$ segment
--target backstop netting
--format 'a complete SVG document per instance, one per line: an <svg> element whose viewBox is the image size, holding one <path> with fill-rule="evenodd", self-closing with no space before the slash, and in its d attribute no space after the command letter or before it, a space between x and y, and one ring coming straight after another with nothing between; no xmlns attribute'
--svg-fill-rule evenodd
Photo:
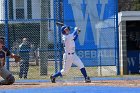
<svg viewBox="0 0 140 93"><path fill-rule="evenodd" d="M59 21L72 27L78 26L81 30L81 34L80 32L77 42L76 40L76 52L84 64L87 70L87 72L91 77L96 76L104 76L117 75L119 71L118 66L119 68L118 59L118 35L117 22L118 18L117 17L118 13L117 8L117 0L0 0L0 35L5 37L6 47L10 48L10 51L18 55L24 52L29 52L23 57L29 58L28 63L19 62L15 64L14 59L9 58L6 62L7 68L12 72L14 76L18 79L22 70L22 78L24 78L24 73L25 75L27 71L27 79L48 79L50 75L62 69L63 65L63 61L62 57L63 53L63 48L60 27L55 24ZM74 79L78 77L82 77L82 75L78 69L73 65L68 74L63 78L68 77L65 79ZM19 48L22 42L22 38L27 38L30 49L23 48L22 51ZM26 64L26 66L22 68L22 64Z"/></svg>

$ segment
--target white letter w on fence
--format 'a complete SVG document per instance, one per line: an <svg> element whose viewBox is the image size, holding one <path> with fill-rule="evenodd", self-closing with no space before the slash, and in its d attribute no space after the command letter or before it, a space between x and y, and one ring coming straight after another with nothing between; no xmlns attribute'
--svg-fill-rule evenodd
<svg viewBox="0 0 140 93"><path fill-rule="evenodd" d="M109 3L108 2L108 0L84 0L84 3L83 0L69 0L69 2L67 2L71 5L72 9L75 22L76 26L80 28L81 29L81 33L79 37L80 46L81 45L85 44L84 43L85 38L85 34L87 26L88 18L90 21L93 34L92 32L92 34L94 38L95 42L96 45L97 43L97 39L96 41L97 37L96 38L97 34L96 36L97 32L96 34L95 24L100 20L103 19L104 12L105 10L104 11L105 7L105 4ZM97 4L101 4L102 6L101 8L100 15L98 15L99 13L98 13L99 11L97 9ZM82 8L81 5L85 5L85 12ZM84 13L86 14L83 14Z"/></svg>

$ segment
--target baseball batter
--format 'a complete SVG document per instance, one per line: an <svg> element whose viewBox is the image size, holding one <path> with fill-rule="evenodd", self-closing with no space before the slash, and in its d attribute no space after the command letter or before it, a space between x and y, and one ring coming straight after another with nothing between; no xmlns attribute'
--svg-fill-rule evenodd
<svg viewBox="0 0 140 93"><path fill-rule="evenodd" d="M75 51L75 41L77 38L80 31L77 27L75 27L73 32L71 33L70 34L70 30L68 26L62 26L61 29L63 36L62 38L64 42L64 46L65 52L63 55L63 58L64 64L63 68L60 72L56 73L50 77L52 83L56 83L55 82L56 77L61 76L67 73L68 73L69 69L71 68L72 64L74 64L79 68L85 79L86 84L87 83L92 81L90 79L87 75L85 68L82 62L78 56L77 55Z"/></svg>
<svg viewBox="0 0 140 93"><path fill-rule="evenodd" d="M11 72L7 70L5 66L5 62L6 56L8 56L12 58L16 58L15 59L19 56L14 55L16 54L10 53L10 52L4 45L4 39L2 38L0 38L0 73L1 77L5 80L0 81L0 85L9 85L14 83L15 81L15 79Z"/></svg>

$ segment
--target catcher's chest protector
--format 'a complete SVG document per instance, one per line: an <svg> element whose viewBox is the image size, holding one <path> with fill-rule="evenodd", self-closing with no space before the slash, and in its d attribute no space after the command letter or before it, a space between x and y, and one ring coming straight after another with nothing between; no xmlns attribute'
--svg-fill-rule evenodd
<svg viewBox="0 0 140 93"><path fill-rule="evenodd" d="M0 50L0 69L3 65L4 67L6 56L6 51L2 50Z"/></svg>
<svg viewBox="0 0 140 93"><path fill-rule="evenodd" d="M2 50L0 50L0 58L5 58L6 56L6 51Z"/></svg>
<svg viewBox="0 0 140 93"><path fill-rule="evenodd" d="M1 49L3 50L0 50L0 74L3 79L6 79L11 73L11 72L7 70L3 64L5 63L6 56L7 52L6 53L5 49Z"/></svg>

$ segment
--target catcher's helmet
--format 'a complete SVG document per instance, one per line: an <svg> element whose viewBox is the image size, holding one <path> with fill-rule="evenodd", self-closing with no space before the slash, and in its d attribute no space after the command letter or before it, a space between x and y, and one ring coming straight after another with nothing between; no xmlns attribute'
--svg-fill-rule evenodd
<svg viewBox="0 0 140 93"><path fill-rule="evenodd" d="M3 44L4 44L4 42L5 38L2 36L0 36L0 43Z"/></svg>
<svg viewBox="0 0 140 93"><path fill-rule="evenodd" d="M4 40L5 38L6 37L0 36L0 39Z"/></svg>
<svg viewBox="0 0 140 93"><path fill-rule="evenodd" d="M65 29L69 27L67 26L62 26L61 29L62 34L65 34Z"/></svg>

